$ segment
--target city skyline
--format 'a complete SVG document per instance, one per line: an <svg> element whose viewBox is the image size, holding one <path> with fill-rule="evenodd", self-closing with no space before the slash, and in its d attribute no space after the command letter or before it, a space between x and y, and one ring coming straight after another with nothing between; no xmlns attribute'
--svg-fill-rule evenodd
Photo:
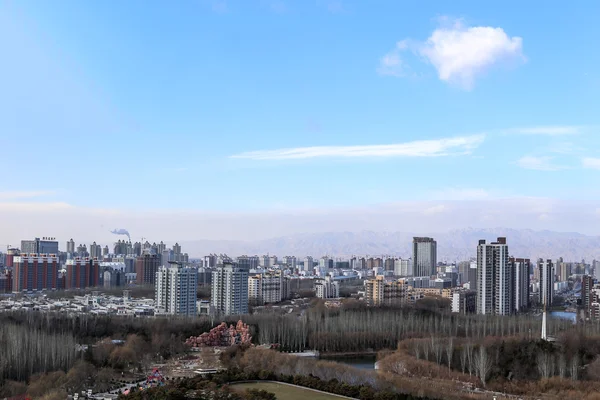
<svg viewBox="0 0 600 400"><path fill-rule="evenodd" d="M0 223L14 228L12 233L0 232L0 244L6 245L39 229L61 238L68 236L105 241L111 229L122 227L171 240L268 238L283 234L318 231L335 226L340 230L389 229L393 222L416 234L470 226L546 229L598 235L600 191L595 186L600 174L600 122L596 113L600 58L583 39L597 36L599 29L593 19L600 5L592 1L542 11L536 5L510 1L493 7L472 0L459 4L434 2L417 7L386 0L375 6L347 0L328 7L329 2L280 1L280 8L261 1L183 2L175 5L95 4L85 3L43 4L4 2L0 7L0 44L11 61L0 66L0 132L0 144L9 149L0 160L2 170L20 172L6 175L0 193ZM170 190L146 191L157 185L180 189L175 197Z"/></svg>

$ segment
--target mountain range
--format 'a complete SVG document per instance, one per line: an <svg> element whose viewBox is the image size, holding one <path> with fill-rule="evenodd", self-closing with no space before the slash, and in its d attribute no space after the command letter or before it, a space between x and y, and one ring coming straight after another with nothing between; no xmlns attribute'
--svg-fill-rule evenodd
<svg viewBox="0 0 600 400"><path fill-rule="evenodd" d="M580 261L584 259L589 262L595 259L600 260L600 236L591 236L569 232L537 231L526 229L495 228L489 229L466 228L444 232L415 235L411 233L401 232L377 232L371 231L349 232L328 232L299 234L255 241L199 240L181 242L182 248L193 257L199 257L212 253L223 253L233 257L241 254L254 255L271 254L279 256L292 255L299 257L310 255L316 258L326 255L334 257L346 257L354 255L380 256L384 255L399 256L405 258L411 256L412 236L429 236L436 239L438 247L438 260L451 262L465 260L475 257L477 244L480 239L492 241L499 237L506 237L511 256L534 259L541 258L556 260L560 256L566 261Z"/></svg>

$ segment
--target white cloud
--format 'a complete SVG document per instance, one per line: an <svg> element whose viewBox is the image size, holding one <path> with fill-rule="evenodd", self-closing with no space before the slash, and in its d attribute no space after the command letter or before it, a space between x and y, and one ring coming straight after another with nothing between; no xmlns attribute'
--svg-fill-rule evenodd
<svg viewBox="0 0 600 400"><path fill-rule="evenodd" d="M600 171L600 158L597 158L587 157L582 159L582 163L585 168L595 169L599 169Z"/></svg>
<svg viewBox="0 0 600 400"><path fill-rule="evenodd" d="M26 199L47 196L55 194L53 191L0 191L0 200L4 201L9 200Z"/></svg>
<svg viewBox="0 0 600 400"><path fill-rule="evenodd" d="M468 90L473 86L475 79L483 74L495 65L518 60L522 62L525 58L522 51L522 37L509 37L502 28L481 26L473 27L465 27L460 20L455 20L452 25L436 28L425 42L410 42L410 49L433 65L437 70L439 79L456 85ZM407 48L407 40L399 43L392 51L382 58L379 69L380 73L390 70L397 71L402 64L400 53Z"/></svg>
<svg viewBox="0 0 600 400"><path fill-rule="evenodd" d="M293 148L247 152L230 156L232 158L239 158L261 160L303 159L323 157L430 157L469 154L484 141L485 135L473 135L469 136L431 140L416 141L398 144L380 145L334 146L320 146Z"/></svg>
<svg viewBox="0 0 600 400"><path fill-rule="evenodd" d="M534 135L546 135L550 136L567 135L576 134L581 132L582 128L581 126L536 126L538 127L521 128L513 129L512 132L516 133Z"/></svg>
<svg viewBox="0 0 600 400"><path fill-rule="evenodd" d="M400 56L400 51L407 49L408 45L408 41L402 41L397 43L395 49L391 51L382 57L381 57L378 69L377 70L379 74L400 77L405 75L405 71L406 67Z"/></svg>
<svg viewBox="0 0 600 400"><path fill-rule="evenodd" d="M0 202L0 211L7 212L46 212L50 211L63 210L73 208L70 204L63 202Z"/></svg>
<svg viewBox="0 0 600 400"><path fill-rule="evenodd" d="M552 164L553 157L545 156L540 157L530 156L524 156L517 161L517 165L525 169L537 170L542 171L555 171L567 168L559 165Z"/></svg>

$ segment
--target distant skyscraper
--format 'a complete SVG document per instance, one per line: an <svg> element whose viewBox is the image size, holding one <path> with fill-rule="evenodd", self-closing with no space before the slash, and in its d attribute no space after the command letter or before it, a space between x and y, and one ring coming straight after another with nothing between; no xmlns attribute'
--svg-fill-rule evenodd
<svg viewBox="0 0 600 400"><path fill-rule="evenodd" d="M162 240L157 246L157 254L162 254L166 249L166 245L165 245Z"/></svg>
<svg viewBox="0 0 600 400"><path fill-rule="evenodd" d="M80 257L88 257L89 255L87 248L88 247L84 244L81 244L77 247L76 252L77 256Z"/></svg>
<svg viewBox="0 0 600 400"><path fill-rule="evenodd" d="M248 291L249 301L254 304L259 305L267 303L276 303L281 302L284 297L284 277L279 273L269 273L265 274L260 274L248 277Z"/></svg>
<svg viewBox="0 0 600 400"><path fill-rule="evenodd" d="M297 258L294 256L287 256L283 257L283 263L285 264L289 267L293 269L295 269L297 265Z"/></svg>
<svg viewBox="0 0 600 400"><path fill-rule="evenodd" d="M394 261L394 275L396 276L400 276L405 277L412 276L412 260L410 259L403 259L399 258Z"/></svg>
<svg viewBox="0 0 600 400"><path fill-rule="evenodd" d="M304 259L304 271L308 272L312 272L313 271L314 263L313 258L310 256L306 256Z"/></svg>
<svg viewBox="0 0 600 400"><path fill-rule="evenodd" d="M175 255L177 255L181 254L181 246L177 243L176 242L173 246L173 251Z"/></svg>
<svg viewBox="0 0 600 400"><path fill-rule="evenodd" d="M139 242L135 242L133 246L133 254L138 257L141 256L142 252L142 244Z"/></svg>
<svg viewBox="0 0 600 400"><path fill-rule="evenodd" d="M554 289L554 266L552 260L548 260L538 259L538 268L540 272L540 303L544 306L551 307L553 299Z"/></svg>
<svg viewBox="0 0 600 400"><path fill-rule="evenodd" d="M102 254L103 256L107 256L109 253L109 249L107 245L103 248Z"/></svg>
<svg viewBox="0 0 600 400"><path fill-rule="evenodd" d="M183 315L192 316L196 315L196 295L198 271L194 268L186 267L173 263L169 266L161 266L156 274L155 285L155 299L157 307L160 311L176 315Z"/></svg>
<svg viewBox="0 0 600 400"><path fill-rule="evenodd" d="M477 250L477 313L487 315L509 315L512 311L511 306L512 302L511 281L511 274L509 264L508 247L506 243L506 238L500 237L496 241L487 245L485 240L480 240Z"/></svg>
<svg viewBox="0 0 600 400"><path fill-rule="evenodd" d="M40 238L36 238L33 240L25 240L21 241L21 253L26 254L59 254L58 242L54 238L46 237Z"/></svg>
<svg viewBox="0 0 600 400"><path fill-rule="evenodd" d="M66 252L72 255L73 254L75 253L75 243L73 239L71 238L66 244Z"/></svg>
<svg viewBox="0 0 600 400"><path fill-rule="evenodd" d="M413 240L413 275L417 277L426 276L431 276L436 274L437 260L437 243L433 238L425 237L414 237Z"/></svg>
<svg viewBox="0 0 600 400"><path fill-rule="evenodd" d="M212 281L211 304L219 313L226 315L248 314L248 268L232 263L226 263L217 266L212 275Z"/></svg>
<svg viewBox="0 0 600 400"><path fill-rule="evenodd" d="M529 300L530 288L530 276L529 272L531 263L529 259L517 258L511 258L509 261L511 270L513 277L511 280L513 296L513 307L516 312L524 311L528 309L530 304Z"/></svg>
<svg viewBox="0 0 600 400"><path fill-rule="evenodd" d="M101 256L101 246L93 242L90 246L90 251L89 249L90 257L93 258L100 258Z"/></svg>
<svg viewBox="0 0 600 400"><path fill-rule="evenodd" d="M136 280L138 285L155 285L156 273L158 271L161 261L161 256L155 254L145 253L137 258L136 263Z"/></svg>

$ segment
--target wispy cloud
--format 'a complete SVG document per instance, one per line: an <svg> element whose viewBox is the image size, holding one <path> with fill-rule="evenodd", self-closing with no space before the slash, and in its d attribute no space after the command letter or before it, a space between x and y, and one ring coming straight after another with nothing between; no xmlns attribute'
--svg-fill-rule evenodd
<svg viewBox="0 0 600 400"><path fill-rule="evenodd" d="M510 130L511 133L525 134L530 135L546 135L551 136L568 135L577 134L581 132L584 127L582 126L567 126L558 125L554 126L540 126L524 128L518 128Z"/></svg>
<svg viewBox="0 0 600 400"><path fill-rule="evenodd" d="M584 168L595 169L596 169L600 170L600 158L597 158L587 157L582 159L582 164Z"/></svg>
<svg viewBox="0 0 600 400"><path fill-rule="evenodd" d="M440 80L453 84L467 90L472 88L476 79L497 64L525 60L522 50L522 37L509 37L502 28L482 26L466 27L461 20L452 20L448 18L440 18L445 24L434 30L426 41L422 42L405 40L398 42L395 48L380 59L379 73L387 75L401 76L403 61L400 54L406 50L410 50L423 58L435 67Z"/></svg>
<svg viewBox="0 0 600 400"><path fill-rule="evenodd" d="M230 156L232 158L237 158L261 160L307 159L321 157L351 157L355 158L362 157L433 157L469 154L484 141L485 135L473 135L469 136L431 140L414 141L405 143L384 145L340 146L321 146L290 148L247 152Z"/></svg>
<svg viewBox="0 0 600 400"><path fill-rule="evenodd" d="M39 197L50 196L56 193L53 191L0 191L0 201L14 200L25 199L29 199Z"/></svg>
<svg viewBox="0 0 600 400"><path fill-rule="evenodd" d="M538 157L534 156L524 156L517 161L517 165L525 169L537 170L542 171L555 171L560 170L568 168L560 165L553 164L553 157L545 156Z"/></svg>

